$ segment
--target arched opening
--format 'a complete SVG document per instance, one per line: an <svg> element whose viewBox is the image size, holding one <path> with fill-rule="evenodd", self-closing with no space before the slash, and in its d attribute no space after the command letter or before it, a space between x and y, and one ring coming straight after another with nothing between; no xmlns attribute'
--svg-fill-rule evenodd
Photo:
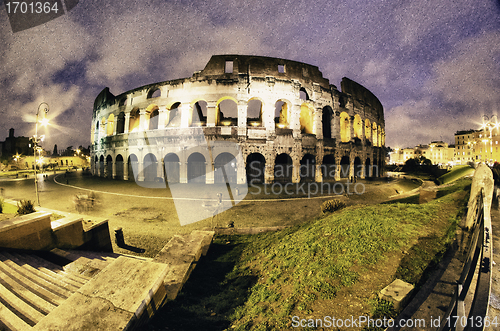
<svg viewBox="0 0 500 331"><path fill-rule="evenodd" d="M96 155L94 159L93 170L93 175L97 175L97 176L99 175L98 171L100 170L98 169L99 163L99 159ZM55 160L57 166L58 164L57 159L56 161ZM26 163L26 167L28 167L28 163Z"/></svg>
<svg viewBox="0 0 500 331"><path fill-rule="evenodd" d="M372 176L371 175L370 171L371 165L370 158L367 158L365 161L365 166L366 172L365 176L368 177Z"/></svg>
<svg viewBox="0 0 500 331"><path fill-rule="evenodd" d="M360 139L362 138L363 124L362 120L360 116L361 115L356 114L354 117L353 129L354 133L354 137Z"/></svg>
<svg viewBox="0 0 500 331"><path fill-rule="evenodd" d="M217 122L216 120L218 126L237 126L238 112L237 105L235 101L231 99L224 99L218 103L216 112L217 116Z"/></svg>
<svg viewBox="0 0 500 331"><path fill-rule="evenodd" d="M371 124L369 119L365 119L365 138L368 143L368 141L370 142L372 141L371 136Z"/></svg>
<svg viewBox="0 0 500 331"><path fill-rule="evenodd" d="M137 176L138 166L138 159L136 155L135 154L131 154L128 159L127 165L128 167L128 179L134 182ZM135 168L135 173L134 171Z"/></svg>
<svg viewBox="0 0 500 331"><path fill-rule="evenodd" d="M115 162L115 179L123 179L124 175L124 166L123 162L124 160L122 155L120 154L119 153L116 157Z"/></svg>
<svg viewBox="0 0 500 331"><path fill-rule="evenodd" d="M105 160L103 155L101 155L99 161L100 161L99 164L99 176L102 177L104 176L104 172L105 166L104 160ZM62 159L61 162L63 162Z"/></svg>
<svg viewBox="0 0 500 331"><path fill-rule="evenodd" d="M331 139L332 137L332 127L333 111L331 107L327 106L323 108L322 113L322 124L323 138L326 139Z"/></svg>
<svg viewBox="0 0 500 331"><path fill-rule="evenodd" d="M147 97L148 99L151 98L156 98L161 96L161 90L158 88L155 88L151 89L148 93Z"/></svg>
<svg viewBox="0 0 500 331"><path fill-rule="evenodd" d="M94 134L94 141L97 142L99 141L100 122L101 121L97 120L96 123Z"/></svg>
<svg viewBox="0 0 500 331"><path fill-rule="evenodd" d="M278 100L275 104L275 122L277 127L280 128L289 128L290 122L290 116L288 103L282 100Z"/></svg>
<svg viewBox="0 0 500 331"><path fill-rule="evenodd" d="M351 138L350 129L350 125L351 125L349 116L346 112L342 112L340 115L340 128L341 142L349 142Z"/></svg>
<svg viewBox="0 0 500 331"><path fill-rule="evenodd" d="M379 175L378 161L376 157L374 157L373 161L373 165L371 165L371 171L372 177L378 177Z"/></svg>
<svg viewBox="0 0 500 331"><path fill-rule="evenodd" d="M127 98L125 97L121 99L120 100L118 105L119 107L126 106L127 102Z"/></svg>
<svg viewBox="0 0 500 331"><path fill-rule="evenodd" d="M206 126L207 118L207 102L202 100L197 102L193 105L193 107L191 117L191 122L190 126Z"/></svg>
<svg viewBox="0 0 500 331"><path fill-rule="evenodd" d="M155 155L151 153L149 153L144 157L143 162L143 167L144 181L150 181L148 182L156 181L157 177L158 177L157 172L158 167L157 160Z"/></svg>
<svg viewBox="0 0 500 331"><path fill-rule="evenodd" d="M380 125L379 124L377 131L377 138L378 146L381 147L382 145L381 141L381 137L382 133Z"/></svg>
<svg viewBox="0 0 500 331"><path fill-rule="evenodd" d="M309 154L305 154L300 163L299 173L301 181L314 181L315 179L315 158L313 155Z"/></svg>
<svg viewBox="0 0 500 331"><path fill-rule="evenodd" d="M261 127L265 125L263 125L262 102L257 99L253 99L248 102L247 107L247 126L256 127Z"/></svg>
<svg viewBox="0 0 500 331"><path fill-rule="evenodd" d="M179 157L174 153L168 153L164 158L164 166L165 170L166 178L169 184L172 183L179 183L180 181L180 168Z"/></svg>
<svg viewBox="0 0 500 331"><path fill-rule="evenodd" d="M188 182L205 183L206 167L205 158L202 154L195 152L190 155L188 159Z"/></svg>
<svg viewBox="0 0 500 331"><path fill-rule="evenodd" d="M112 114L110 114L107 121L106 134L108 136L113 135L114 127L114 115Z"/></svg>
<svg viewBox="0 0 500 331"><path fill-rule="evenodd" d="M108 155L106 158L106 178L112 178L112 159L111 155Z"/></svg>
<svg viewBox="0 0 500 331"><path fill-rule="evenodd" d="M321 169L322 169L323 180L333 180L335 179L336 167L335 158L333 154L328 154L323 157Z"/></svg>
<svg viewBox="0 0 500 331"><path fill-rule="evenodd" d="M181 112L179 111L180 103L181 102L176 102L170 107L169 114L169 120L167 126L168 127L180 127L181 125Z"/></svg>
<svg viewBox="0 0 500 331"><path fill-rule="evenodd" d="M150 107L152 108L148 107L147 113L149 114L149 121L148 130L154 130L158 129L159 119L159 110L158 106L154 105L156 106Z"/></svg>
<svg viewBox="0 0 500 331"><path fill-rule="evenodd" d="M300 100L306 101L309 100L309 96L305 88L303 87L301 87L299 92L299 96Z"/></svg>
<svg viewBox="0 0 500 331"><path fill-rule="evenodd" d="M305 103L301 105L300 122L300 128L302 133L311 134L313 133L313 123L312 116L313 110L310 106L310 105Z"/></svg>
<svg viewBox="0 0 500 331"><path fill-rule="evenodd" d="M349 156L344 156L341 158L340 167L341 167L340 172L340 177L343 178L349 178L350 176L350 160Z"/></svg>
<svg viewBox="0 0 500 331"><path fill-rule="evenodd" d="M135 107L135 108L131 110L130 114L129 125L129 132L135 132L139 130L140 120L140 115L139 108Z"/></svg>
<svg viewBox="0 0 500 331"><path fill-rule="evenodd" d="M124 133L125 125L125 116L124 112L120 112L117 118L117 129L116 133L119 134L120 134Z"/></svg>
<svg viewBox="0 0 500 331"><path fill-rule="evenodd" d="M215 169L214 178L214 183L236 183L237 177L237 161L233 155L229 153L225 152L220 154L215 158L214 165Z"/></svg>
<svg viewBox="0 0 500 331"><path fill-rule="evenodd" d="M372 142L373 146L378 146L378 140L377 125L374 121L372 124Z"/></svg>
<svg viewBox="0 0 500 331"><path fill-rule="evenodd" d="M359 178L363 177L364 171L362 163L360 158L358 157L356 157L354 161L354 176L358 178Z"/></svg>
<svg viewBox="0 0 500 331"><path fill-rule="evenodd" d="M258 153L252 153L247 156L246 163L246 169L247 183L258 183L256 184L264 183L265 179L265 158L262 154Z"/></svg>
<svg viewBox="0 0 500 331"><path fill-rule="evenodd" d="M293 167L293 163L291 158L287 153L282 153L277 156L275 160L274 173L274 178L275 182L292 182Z"/></svg>

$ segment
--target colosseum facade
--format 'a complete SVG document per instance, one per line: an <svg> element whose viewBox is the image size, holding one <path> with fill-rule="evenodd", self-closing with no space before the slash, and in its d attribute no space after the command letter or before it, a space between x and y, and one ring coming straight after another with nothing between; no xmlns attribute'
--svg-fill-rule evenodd
<svg viewBox="0 0 500 331"><path fill-rule="evenodd" d="M94 104L91 139L92 145L92 173L97 176L136 181L161 181L166 177L170 183L204 182L208 184L228 182L243 184L250 180L264 183L312 181L335 181L355 176L360 178L381 176L384 168L385 124L382 103L367 89L346 77L342 79L340 91L325 78L316 66L284 59L255 56L233 55L213 55L202 71L195 72L192 77L151 84L134 89L115 96L106 87L97 97Z"/></svg>

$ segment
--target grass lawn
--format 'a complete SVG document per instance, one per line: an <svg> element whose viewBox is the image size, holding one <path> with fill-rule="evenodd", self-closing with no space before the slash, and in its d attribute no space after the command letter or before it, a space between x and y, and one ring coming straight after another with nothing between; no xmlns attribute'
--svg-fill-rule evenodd
<svg viewBox="0 0 500 331"><path fill-rule="evenodd" d="M3 214L16 214L17 212L17 207L11 204L7 203L3 203Z"/></svg>
<svg viewBox="0 0 500 331"><path fill-rule="evenodd" d="M475 170L473 168L467 165L460 165L452 168L452 170L436 179L441 184L447 184L452 182L462 177L472 174Z"/></svg>
<svg viewBox="0 0 500 331"><path fill-rule="evenodd" d="M471 180L459 180L439 198L426 204L397 203L362 206L350 206L342 210L281 231L249 236L216 236L207 257L202 259L176 301L167 304L154 318L148 326L149 330L158 330L167 325L169 330L201 329L206 330L261 330L292 329L292 316L315 319L333 315L337 318L348 318L361 315L377 317L390 316L394 313L390 305L377 299L377 293L395 279L399 278L419 286L426 280L425 270L431 269L440 259L454 238L456 228L466 203Z"/></svg>

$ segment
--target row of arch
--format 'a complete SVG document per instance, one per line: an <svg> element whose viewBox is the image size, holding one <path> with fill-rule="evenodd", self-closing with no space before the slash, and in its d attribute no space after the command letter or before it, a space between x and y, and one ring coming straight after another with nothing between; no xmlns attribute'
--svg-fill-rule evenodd
<svg viewBox="0 0 500 331"><path fill-rule="evenodd" d="M208 115L207 102L202 99L190 104L174 103L161 111L157 104L150 104L142 113L138 107L134 107L128 114L122 111L116 115L111 114L96 121L92 128L91 139L93 143L106 136L145 130L153 130L174 127L206 126ZM341 142L349 142L352 138L365 139L375 146L383 146L385 142L385 132L383 127L375 122L371 122L367 117L363 122L360 115L349 116L346 112L341 112L339 118L335 116L333 109L329 105L322 108L321 123L323 138L330 139L339 134ZM239 115L237 101L231 97L223 97L217 101L215 108L214 126L241 126L242 120L239 124ZM266 121L264 114L262 101L257 98L251 98L246 105L247 113L245 127L266 127ZM307 134L315 134L314 120L315 108L305 95L304 101L300 106L299 120L294 127L300 127L301 132ZM278 99L274 105L274 125L278 128L293 128L294 124L291 114L291 107L292 103L284 99ZM183 120L183 111L187 114Z"/></svg>
<svg viewBox="0 0 500 331"><path fill-rule="evenodd" d="M142 167L138 167L139 159L135 154L129 155L126 164L122 155L118 154L114 160L111 155L95 157L93 167L94 174L103 177L118 179L138 180L140 178L145 181L162 181L167 179L169 183L179 183L181 179L181 168L184 167L188 182L206 183L207 171L211 171L211 166L202 153L194 152L189 155L185 164L181 163L178 155L174 153L168 153L160 162L153 153L146 154L142 160ZM340 178L361 177L379 177L380 165L375 157L373 161L368 157L362 161L360 157L356 157L351 161L350 156L343 156L338 162L333 154L323 156L322 163L319 168L322 180L332 180ZM214 175L214 183L237 183L238 162L236 157L228 152L222 152L215 158L213 167ZM247 183L264 183L267 164L265 157L260 153L251 153L246 158L244 166ZM276 155L273 172L273 182L292 182L293 170L292 158L286 152ZM305 154L300 161L299 171L300 181L315 181L317 169L315 156L311 154Z"/></svg>

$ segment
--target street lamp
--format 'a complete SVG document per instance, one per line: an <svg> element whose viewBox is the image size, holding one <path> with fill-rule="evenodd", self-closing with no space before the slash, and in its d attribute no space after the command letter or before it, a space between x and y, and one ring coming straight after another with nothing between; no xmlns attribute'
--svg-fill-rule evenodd
<svg viewBox="0 0 500 331"><path fill-rule="evenodd" d="M39 113L42 107L44 104L43 108L44 116L41 122L44 126L47 125L48 121L45 116L48 111L49 111L49 107L47 103L43 102L38 106L38 108L36 114L35 134L33 138L34 161L35 190L36 194L36 202L38 206L40 206L38 190L37 172L36 171L37 163L37 159L36 154L38 149L38 145L39 141L43 141L44 136L38 137L38 121Z"/></svg>
<svg viewBox="0 0 500 331"><path fill-rule="evenodd" d="M14 159L16 162L16 177L18 176L19 166L18 167L18 162L20 158L20 156L17 152L15 156L14 155Z"/></svg>

